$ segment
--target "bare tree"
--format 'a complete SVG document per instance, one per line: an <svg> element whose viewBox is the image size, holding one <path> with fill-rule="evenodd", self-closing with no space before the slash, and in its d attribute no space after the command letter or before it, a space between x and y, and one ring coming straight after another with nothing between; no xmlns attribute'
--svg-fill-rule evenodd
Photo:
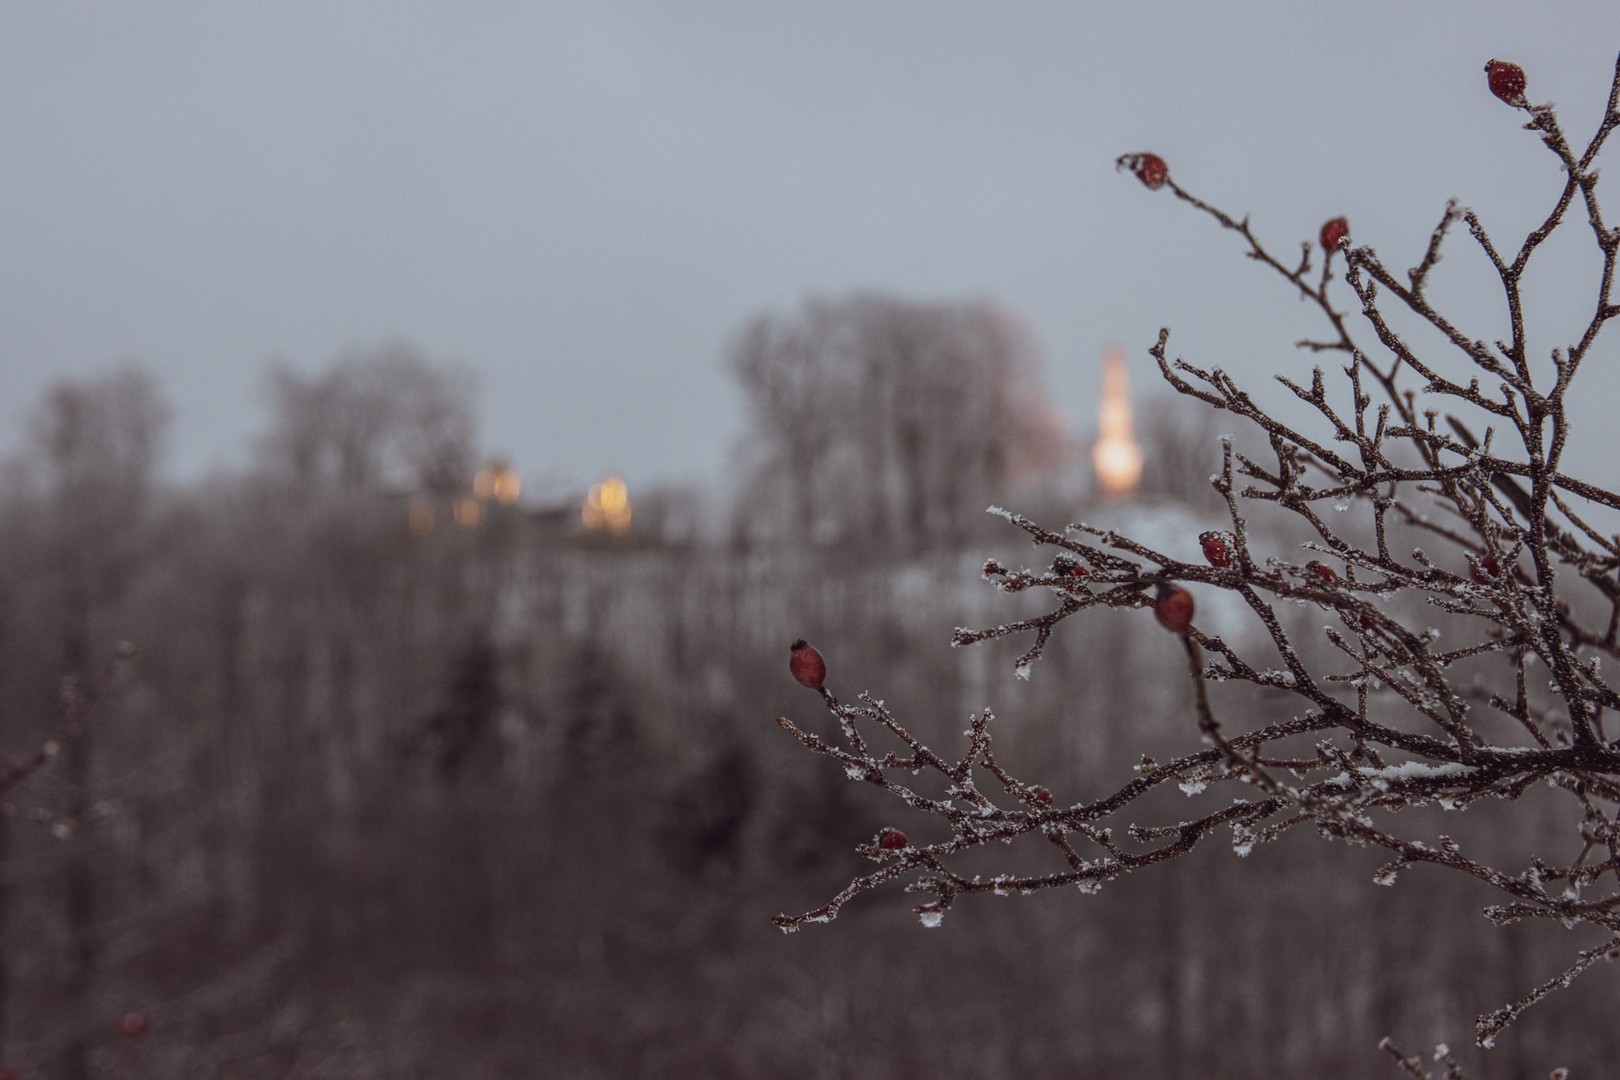
<svg viewBox="0 0 1620 1080"><path fill-rule="evenodd" d="M1067 449L1060 420L1045 402L1039 383L1040 358L1027 333L1009 315L989 303L921 304L870 294L835 302L808 301L799 317L761 316L748 326L733 349L731 364L747 396L753 425L744 445L757 454L741 509L747 517L801 537L858 541L883 547L956 543L984 505L1013 481L1031 478L1061 461Z"/></svg>
<svg viewBox="0 0 1620 1080"><path fill-rule="evenodd" d="M340 360L324 375L306 378L284 367L273 368L270 377L276 417L262 452L273 471L307 491L333 488L354 490L392 485L442 492L465 486L472 472L474 428L471 383L463 372L435 367L408 347L394 345L372 352L353 353Z"/></svg>
<svg viewBox="0 0 1620 1080"><path fill-rule="evenodd" d="M49 472L51 497L47 543L56 588L67 715L63 736L46 744L62 752L62 774L70 789L70 804L56 825L71 835L72 826L93 817L92 782L93 746L81 723L84 688L89 679L95 615L117 601L146 549L145 515L167 413L150 378L138 370L126 370L96 380L60 383L51 389L34 421L35 439ZM90 854L82 852L66 868L64 902L71 939L62 994L75 1027L62 1060L63 1075L71 1080L89 1075L89 1050L83 1030L91 1009L96 953L93 929L96 918L96 885ZM5 787L20 780L33 769L21 765L9 772ZM27 759L37 768L52 752Z"/></svg>
<svg viewBox="0 0 1620 1080"><path fill-rule="evenodd" d="M1016 670L1027 677L1059 623L1092 608L1147 609L1183 644L1195 729L1206 745L1160 763L1147 756L1111 795L1066 805L1044 786L1010 774L996 758L991 711L974 716L960 753L931 750L872 695L845 705L814 678L839 734L824 737L784 717L777 721L802 744L950 831L947 839L925 844L888 832L858 850L882 864L815 910L775 919L784 930L832 919L849 899L899 879L929 898L914 909L933 926L960 896L1077 886L1087 893L1144 868L1180 858L1227 829L1240 855L1299 826L1385 854L1374 881L1391 886L1408 866L1454 870L1498 894L1485 914L1498 925L1537 919L1602 932L1562 971L1476 1023L1483 1048L1522 1011L1602 959L1620 957L1620 745L1605 731L1604 712L1620 706L1600 659L1620 659L1620 542L1586 520L1620 509L1615 490L1563 472L1574 379L1620 306L1612 298L1620 231L1604 225L1593 162L1620 118L1620 64L1599 127L1582 151L1571 148L1551 106L1528 103L1521 69L1495 60L1487 68L1489 89L1524 116L1567 175L1543 221L1513 249L1500 249L1474 212L1448 205L1415 267L1399 276L1369 247L1352 247L1343 218L1324 225L1320 269L1307 242L1296 265L1274 258L1250 227L1180 187L1156 154L1131 154L1119 160L1151 189L1164 189L1242 239L1247 256L1269 267L1323 315L1329 333L1300 347L1344 359L1338 372L1279 379L1303 405L1299 421L1264 410L1231 374L1170 358L1167 330L1149 350L1175 391L1250 422L1269 453L1245 455L1226 438L1214 487L1224 503L1228 527L1199 537L1205 561L1186 561L1113 530L1080 524L1053 531L1013 513L1006 518L1054 556L1044 570L985 565L985 576L1004 593L1043 592L1057 601L1046 613L982 630L958 630L954 645L1033 634ZM1528 264L1574 209L1589 227L1601 260L1591 313L1544 365L1531 358L1520 286ZM1452 226L1461 221L1500 279L1511 337L1491 345L1475 340L1432 304L1426 288ZM969 873L961 863L973 850L1030 835L1050 843L1059 867L1048 872ZM1430 836L1430 807L1494 809L1502 829L1470 851L1445 834ZM1233 641L1198 628L1190 587L1229 594L1249 615L1252 633ZM1343 277L1378 346L1364 350L1330 291L1340 253ZM1396 311L1437 331L1454 353L1443 360L1419 352L1391 321ZM1286 719L1243 724L1244 688L1288 702ZM1270 550L1268 521L1305 527L1308 560ZM1193 817L1165 812L1152 796L1172 784L1201 801ZM1296 603L1331 620L1318 634L1291 612ZM1409 1074L1424 1076L1417 1059L1401 1059ZM1544 814L1531 789L1556 801ZM1358 513L1324 516L1327 505Z"/></svg>

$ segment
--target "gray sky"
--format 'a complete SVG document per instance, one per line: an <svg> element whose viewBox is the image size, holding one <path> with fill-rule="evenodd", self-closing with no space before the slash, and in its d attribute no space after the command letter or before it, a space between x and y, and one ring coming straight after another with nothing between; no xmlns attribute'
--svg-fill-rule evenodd
<svg viewBox="0 0 1620 1080"><path fill-rule="evenodd" d="M1600 114L1620 37L1614 2L1129 3L973 4L943 2L529 3L0 2L0 451L19 446L28 412L52 378L93 374L134 359L156 373L176 413L168 463L182 479L241 462L264 421L264 369L274 359L313 372L347 349L401 341L477 372L485 445L510 454L525 472L577 483L618 468L632 479L720 480L743 417L721 359L732 336L753 313L865 287L921 298L991 297L1025 318L1046 349L1054 401L1086 432L1101 346L1112 339L1130 346L1138 388L1150 382L1144 350L1167 322L1176 353L1252 377L1310 364L1289 345L1319 326L1212 224L1113 170L1118 153L1152 148L1184 185L1254 223L1283 254L1339 213L1396 268L1412 265L1450 195L1479 210L1502 244L1518 242L1561 184L1555 161L1485 89L1483 61L1501 55L1527 68L1531 99L1558 101L1567 128L1584 144ZM1564 320L1534 342L1544 354L1590 313L1595 245L1573 228L1562 266L1531 283L1539 304ZM1470 300L1491 288L1461 241L1434 286L1480 338L1501 334L1501 315ZM1613 331L1587 373L1586 414L1602 422L1620 396ZM1613 455L1612 418L1578 452Z"/></svg>

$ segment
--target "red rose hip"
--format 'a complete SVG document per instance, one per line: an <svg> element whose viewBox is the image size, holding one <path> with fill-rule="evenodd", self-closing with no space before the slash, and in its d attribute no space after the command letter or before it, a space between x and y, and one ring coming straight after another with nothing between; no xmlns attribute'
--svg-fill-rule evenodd
<svg viewBox="0 0 1620 1080"><path fill-rule="evenodd" d="M909 839L904 833L897 829L885 828L880 833L878 837L878 848L885 850L899 850L909 847Z"/></svg>
<svg viewBox="0 0 1620 1080"><path fill-rule="evenodd" d="M1500 566L1493 554L1486 553L1478 561L1478 566L1470 565L1470 577L1476 584L1488 584L1500 574Z"/></svg>
<svg viewBox="0 0 1620 1080"><path fill-rule="evenodd" d="M1200 534L1199 541L1203 554L1211 566L1223 569L1231 567L1235 539L1231 534L1223 531L1211 530Z"/></svg>
<svg viewBox="0 0 1620 1080"><path fill-rule="evenodd" d="M1161 581L1157 588L1157 595L1153 608L1156 619L1164 627L1174 633L1186 633L1191 626L1195 607L1192 595L1186 589Z"/></svg>
<svg viewBox="0 0 1620 1080"><path fill-rule="evenodd" d="M1329 255L1338 250L1342 242L1349 234L1349 229L1347 219L1342 216L1326 221L1321 228L1319 238L1322 247Z"/></svg>
<svg viewBox="0 0 1620 1080"><path fill-rule="evenodd" d="M797 639L790 645L790 671L794 678L803 686L818 690L822 689L826 675L826 665L820 653L803 639Z"/></svg>
<svg viewBox="0 0 1620 1080"><path fill-rule="evenodd" d="M1526 77L1522 68L1510 62L1493 59L1487 63L1484 69L1487 74L1489 88L1494 95L1505 102L1516 107L1522 107L1528 105L1524 93L1526 86Z"/></svg>
<svg viewBox="0 0 1620 1080"><path fill-rule="evenodd" d="M1117 160L1116 166L1129 169L1148 189L1157 190L1163 186L1168 178L1168 167L1162 158L1153 153L1126 154Z"/></svg>

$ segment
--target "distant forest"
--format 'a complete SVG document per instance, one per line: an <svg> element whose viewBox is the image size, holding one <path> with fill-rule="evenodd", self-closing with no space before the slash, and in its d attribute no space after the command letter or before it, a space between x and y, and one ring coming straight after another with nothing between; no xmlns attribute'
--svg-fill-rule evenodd
<svg viewBox="0 0 1620 1080"><path fill-rule="evenodd" d="M770 916L816 905L866 866L853 849L887 825L911 827L829 761L808 761L772 720L825 721L819 701L787 676L788 642L816 642L842 694L872 688L941 740L988 704L1002 716L1007 762L1070 801L1098 793L1149 753L1170 757L1198 744L1178 651L1144 612L1103 612L1055 640L1032 681L1013 679L1014 642L951 651L952 628L1015 619L1023 607L978 580L987 555L1016 565L1030 545L983 509L998 502L1061 521L1115 515L1186 544L1217 520L1206 481L1217 451L1209 422L1152 399L1137 410L1148 470L1134 502L1105 504L1087 493L1078 446L1043 396L1039 353L1014 318L987 303L927 304L864 294L760 318L740 333L728 358L751 411L735 493L634 489L628 529L587 529L576 493L546 502L474 488L484 455L465 379L402 347L348 356L314 377L277 370L269 380L273 420L248 470L181 487L159 480L166 409L158 385L137 370L56 386L36 405L26 451L0 469L0 741L10 785L0 826L0 1066L18 1077L736 1077L1253 1077L1366 1075L1379 1036L1467 1044L1457 1025L1561 970L1568 944L1549 926L1488 927L1467 884L1412 869L1396 890L1373 885L1377 854L1294 835L1241 859L1224 847L1090 894L963 901L937 930L924 929L900 893L853 903L835 926L782 936ZM1620 1058L1616 971L1604 969L1511 1028L1471 1076L1606 1075ZM1483 851L1499 840L1487 811L1446 817L1446 832ZM1250 723L1285 704L1256 693ZM1352 884L1322 899L1323 875Z"/></svg>

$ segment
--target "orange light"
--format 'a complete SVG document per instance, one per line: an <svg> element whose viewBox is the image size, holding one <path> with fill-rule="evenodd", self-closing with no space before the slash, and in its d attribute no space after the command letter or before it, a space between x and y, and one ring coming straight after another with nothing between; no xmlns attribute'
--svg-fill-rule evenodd
<svg viewBox="0 0 1620 1080"><path fill-rule="evenodd" d="M621 478L610 476L590 488L582 508L582 522L589 531L608 531L615 535L623 535L630 527L632 512L626 485Z"/></svg>
<svg viewBox="0 0 1620 1080"><path fill-rule="evenodd" d="M521 493L521 477L508 462L497 460L476 472L473 481L473 491L478 498L486 500L493 498L504 505L511 505L517 501Z"/></svg>
<svg viewBox="0 0 1620 1080"><path fill-rule="evenodd" d="M491 492L496 500L504 505L510 505L516 502L521 493L521 480L516 470L507 464L501 463L494 467L491 483Z"/></svg>
<svg viewBox="0 0 1620 1080"><path fill-rule="evenodd" d="M1099 438L1093 450L1093 464L1099 483L1106 494L1117 497L1130 495L1139 485L1144 464L1143 453L1134 435L1125 353L1115 346L1105 352L1099 413Z"/></svg>
<svg viewBox="0 0 1620 1080"><path fill-rule="evenodd" d="M454 507L454 516L457 523L463 527L469 529L477 527L483 521L484 509L482 505L476 498L463 497L456 500Z"/></svg>

